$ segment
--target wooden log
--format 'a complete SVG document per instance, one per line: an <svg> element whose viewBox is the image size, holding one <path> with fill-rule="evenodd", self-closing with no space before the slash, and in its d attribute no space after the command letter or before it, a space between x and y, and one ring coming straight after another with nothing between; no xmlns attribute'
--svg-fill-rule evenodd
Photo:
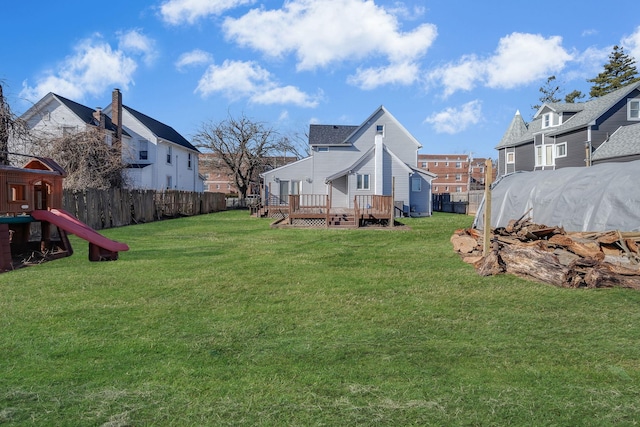
<svg viewBox="0 0 640 427"><path fill-rule="evenodd" d="M492 250L485 256L475 263L474 266L479 275L484 277L496 275L504 273L505 269L498 255L498 252Z"/></svg>
<svg viewBox="0 0 640 427"><path fill-rule="evenodd" d="M563 247L577 255L588 258L593 258L599 260L604 260L604 253L600 250L600 246L597 242L581 239L584 241L577 241L566 235L554 235L548 240L549 242Z"/></svg>
<svg viewBox="0 0 640 427"><path fill-rule="evenodd" d="M539 249L535 247L511 246L504 246L500 252L500 257L505 266L505 272L522 277L532 278L541 282L561 286L565 285L568 268L560 263L557 257L553 254Z"/></svg>
<svg viewBox="0 0 640 427"><path fill-rule="evenodd" d="M477 248L478 242L473 237L466 235L456 235L454 234L450 240L452 244L455 251L462 254L468 254Z"/></svg>

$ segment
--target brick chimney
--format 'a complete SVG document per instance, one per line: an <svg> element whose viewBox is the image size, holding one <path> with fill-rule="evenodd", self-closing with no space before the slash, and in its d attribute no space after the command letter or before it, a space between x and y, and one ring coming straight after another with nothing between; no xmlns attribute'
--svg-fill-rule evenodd
<svg viewBox="0 0 640 427"><path fill-rule="evenodd" d="M93 117L96 121L98 124L97 126L101 129L105 129L106 125L106 121L105 116L100 107L96 107L96 109L93 113Z"/></svg>
<svg viewBox="0 0 640 427"><path fill-rule="evenodd" d="M122 113L123 109L122 104L122 95L119 89L115 88L112 93L112 104L111 108L112 112L112 124L116 127L115 142L116 144L120 145L122 141Z"/></svg>

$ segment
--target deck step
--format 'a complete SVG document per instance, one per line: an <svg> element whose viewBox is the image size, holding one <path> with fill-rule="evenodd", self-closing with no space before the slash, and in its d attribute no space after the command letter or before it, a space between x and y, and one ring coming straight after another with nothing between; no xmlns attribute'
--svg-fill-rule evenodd
<svg viewBox="0 0 640 427"><path fill-rule="evenodd" d="M357 225L356 221L354 216L345 215L341 215L337 216L333 215L329 220L329 227L345 227L343 228L351 227L356 227Z"/></svg>

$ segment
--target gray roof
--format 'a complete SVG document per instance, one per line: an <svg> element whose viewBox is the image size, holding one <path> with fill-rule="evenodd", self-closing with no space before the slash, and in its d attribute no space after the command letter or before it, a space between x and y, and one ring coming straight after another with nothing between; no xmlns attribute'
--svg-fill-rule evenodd
<svg viewBox="0 0 640 427"><path fill-rule="evenodd" d="M123 109L125 109L135 117L139 121L158 137L170 142L172 142L188 149L198 152L200 151L173 128L131 108L123 104Z"/></svg>
<svg viewBox="0 0 640 427"><path fill-rule="evenodd" d="M640 155L640 123L626 126L622 126L615 131L608 139L595 150L592 156L592 160L601 160L629 156Z"/></svg>
<svg viewBox="0 0 640 427"><path fill-rule="evenodd" d="M349 144L345 141L353 132L359 128L359 126L347 125L325 125L311 124L309 131L309 145L336 145Z"/></svg>
<svg viewBox="0 0 640 427"><path fill-rule="evenodd" d="M93 114L96 110L73 101L56 94L52 93L52 95L68 108L85 123L95 126L99 126L99 122L95 118ZM104 114L105 120L105 129L115 132L116 128L112 122L110 117ZM123 130L123 134L128 136L130 135Z"/></svg>
<svg viewBox="0 0 640 427"><path fill-rule="evenodd" d="M557 135L585 127L602 116L618 102L626 97L630 93L640 87L640 81L621 88L604 96L592 99L582 103L562 103L546 104L539 110L534 118L527 126L527 131L518 138L505 140L504 136L496 149L512 146L521 145L532 141L535 134L542 132L542 116L540 113L546 108L550 109L557 112L577 112L562 124L558 126L546 128L545 133L550 136Z"/></svg>
<svg viewBox="0 0 640 427"><path fill-rule="evenodd" d="M517 111L508 128L501 140L499 146L509 146L511 142L519 141L522 136L526 133L528 129L519 111Z"/></svg>

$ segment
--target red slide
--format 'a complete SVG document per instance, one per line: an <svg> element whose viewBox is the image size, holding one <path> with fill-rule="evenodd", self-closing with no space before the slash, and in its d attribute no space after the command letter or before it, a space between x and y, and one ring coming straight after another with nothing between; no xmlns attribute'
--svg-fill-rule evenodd
<svg viewBox="0 0 640 427"><path fill-rule="evenodd" d="M67 211L60 209L53 209L49 210L33 210L30 214L34 219L51 223L71 234L75 235L101 248L114 252L127 251L129 248L127 244L119 242L106 238L93 229L76 218Z"/></svg>

